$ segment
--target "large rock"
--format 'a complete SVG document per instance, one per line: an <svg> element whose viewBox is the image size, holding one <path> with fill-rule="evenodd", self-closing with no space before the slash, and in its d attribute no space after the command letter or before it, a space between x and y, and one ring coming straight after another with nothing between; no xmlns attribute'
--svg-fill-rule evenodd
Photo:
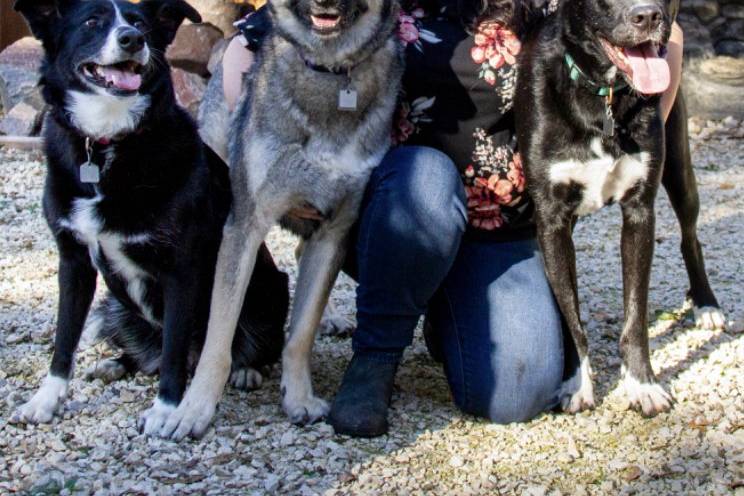
<svg viewBox="0 0 744 496"><path fill-rule="evenodd" d="M201 14L203 22L211 23L221 29L224 34L229 35L236 31L232 23L238 18L240 11L240 7L235 2L224 0L190 0L189 3Z"/></svg>
<svg viewBox="0 0 744 496"><path fill-rule="evenodd" d="M208 65L214 45L224 39L222 31L214 25L207 23L185 24L179 29L173 42L167 50L166 57L172 66L178 68L204 76L209 75Z"/></svg>
<svg viewBox="0 0 744 496"><path fill-rule="evenodd" d="M35 87L25 95L23 99L10 109L0 121L0 134L16 136L32 136L38 134L41 128L42 122L46 107L39 88Z"/></svg>
<svg viewBox="0 0 744 496"><path fill-rule="evenodd" d="M727 116L734 116L740 120L744 119L744 58L737 58L725 56L719 56L707 59L694 59L689 61L684 74L683 85L690 115L700 116L711 119L721 119Z"/></svg>
<svg viewBox="0 0 744 496"><path fill-rule="evenodd" d="M43 57L43 50L39 41L31 37L25 37L12 44L0 53L0 104L5 111L9 111L24 99L37 85L40 77L39 70Z"/></svg>
<svg viewBox="0 0 744 496"><path fill-rule="evenodd" d="M205 79L198 75L174 67L171 72L177 101L184 108L195 118L197 117L199 105L206 89L206 83Z"/></svg>

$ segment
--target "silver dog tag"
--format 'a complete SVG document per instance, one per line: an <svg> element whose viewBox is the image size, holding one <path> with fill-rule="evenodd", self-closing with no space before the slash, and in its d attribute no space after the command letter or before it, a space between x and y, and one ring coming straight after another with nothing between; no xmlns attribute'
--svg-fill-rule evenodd
<svg viewBox="0 0 744 496"><path fill-rule="evenodd" d="M80 166L80 179L82 183L88 183L95 184L99 183L100 179L100 170L99 166L91 162L86 162Z"/></svg>
<svg viewBox="0 0 744 496"><path fill-rule="evenodd" d="M357 93L355 89L349 88L339 90L338 109L342 111L357 111Z"/></svg>

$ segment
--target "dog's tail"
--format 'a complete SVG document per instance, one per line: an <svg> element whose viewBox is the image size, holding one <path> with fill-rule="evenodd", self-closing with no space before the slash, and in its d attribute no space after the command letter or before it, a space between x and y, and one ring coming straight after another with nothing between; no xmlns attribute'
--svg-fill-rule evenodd
<svg viewBox="0 0 744 496"><path fill-rule="evenodd" d="M109 293L91 314L86 325L88 335L97 341L105 341L115 349L120 349L134 368L148 374L153 374L159 369L162 346L162 334L161 330L144 319L134 311L126 307Z"/></svg>
<svg viewBox="0 0 744 496"><path fill-rule="evenodd" d="M228 164L228 127L230 120L230 115L225 98L223 86L223 71L221 63L216 66L207 86L198 111L198 121L199 133L202 139L224 162Z"/></svg>

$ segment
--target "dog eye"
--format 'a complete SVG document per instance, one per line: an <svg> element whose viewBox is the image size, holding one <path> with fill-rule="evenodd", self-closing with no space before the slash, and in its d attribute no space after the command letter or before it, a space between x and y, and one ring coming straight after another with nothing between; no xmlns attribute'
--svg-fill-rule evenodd
<svg viewBox="0 0 744 496"><path fill-rule="evenodd" d="M141 31L145 29L146 27L146 25L144 21L135 21L133 24L134 27Z"/></svg>
<svg viewBox="0 0 744 496"><path fill-rule="evenodd" d="M84 23L86 27L91 28L96 27L98 24L98 19L94 17L92 17L87 20Z"/></svg>

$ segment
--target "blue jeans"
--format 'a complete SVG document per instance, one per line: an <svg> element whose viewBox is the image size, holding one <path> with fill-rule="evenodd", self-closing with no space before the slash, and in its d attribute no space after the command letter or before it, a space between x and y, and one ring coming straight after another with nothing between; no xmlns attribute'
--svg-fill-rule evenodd
<svg viewBox="0 0 744 496"><path fill-rule="evenodd" d="M425 313L431 330L427 334L427 343L433 356L441 360L456 404L465 412L503 423L527 420L554 406L564 370L563 336L560 316L544 272L540 255L534 240L503 243L475 242L463 238L467 220L464 189L456 167L448 157L437 150L421 147L401 147L391 150L371 175L357 225L352 233L350 251L345 270L357 280L357 329L353 337L354 353L372 354L379 360L398 360L404 348L411 344L415 327Z"/></svg>

